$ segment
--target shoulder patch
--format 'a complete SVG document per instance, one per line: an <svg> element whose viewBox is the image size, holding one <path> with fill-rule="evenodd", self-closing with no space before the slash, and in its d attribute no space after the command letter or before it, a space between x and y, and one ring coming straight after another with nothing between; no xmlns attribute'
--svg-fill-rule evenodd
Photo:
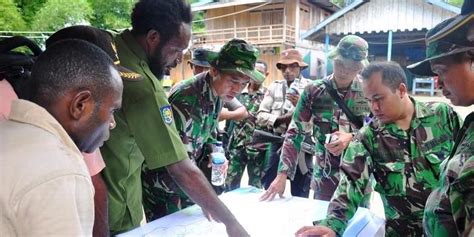
<svg viewBox="0 0 474 237"><path fill-rule="evenodd" d="M171 105L165 105L160 108L160 112L164 122L168 125L171 125L173 121L173 113L171 107Z"/></svg>
<svg viewBox="0 0 474 237"><path fill-rule="evenodd" d="M133 72L122 72L120 71L119 73L123 80L130 81L139 81L143 80L143 76L137 73Z"/></svg>

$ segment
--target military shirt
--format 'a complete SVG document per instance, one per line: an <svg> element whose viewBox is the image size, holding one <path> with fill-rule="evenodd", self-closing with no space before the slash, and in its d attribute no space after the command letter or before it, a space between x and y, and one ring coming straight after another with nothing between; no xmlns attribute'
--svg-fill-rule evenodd
<svg viewBox="0 0 474 237"><path fill-rule="evenodd" d="M257 125L264 127L271 131L281 134L285 132L287 128L285 124L283 124L278 127L274 127L275 120L280 116L293 111L294 107L292 103L288 100L286 100L286 95L290 90L292 88L299 92L300 95L310 80L303 78L296 78L291 84L289 88L288 88L286 80L278 80L271 83L267 91L263 100L260 105L257 116Z"/></svg>
<svg viewBox="0 0 474 237"><path fill-rule="evenodd" d="M453 156L443 162L439 185L431 194L426 203L423 223L426 235L427 237L436 236L461 236L465 230L474 219L474 113L471 113L466 119L463 128L466 128L464 135L460 138L455 151L452 151Z"/></svg>
<svg viewBox="0 0 474 237"><path fill-rule="evenodd" d="M286 134L285 141L283 145L280 166L280 172L286 172L289 177L293 178L295 174L297 165L297 155L301 149L301 145L306 134L312 134L315 142L315 148L316 164L314 168L315 192L323 196L328 200L332 195L337 186L339 175L340 156L335 156L325 150L324 146L325 142L325 134L330 134L337 131L342 131L348 133L356 133L357 127L349 122L346 115L342 111L326 90L326 86L322 80L317 80L310 83L303 92L294 112L293 117ZM338 91L339 95L350 110L362 121L371 112L362 91L361 80L358 76L353 82L346 93L342 94ZM328 78L333 87L336 88L332 74Z"/></svg>
<svg viewBox="0 0 474 237"><path fill-rule="evenodd" d="M212 78L209 72L199 74L192 78L185 81L174 88L169 97L169 101L172 106L177 128L180 136L187 149L190 158L194 160L201 157L204 144L209 144L214 142L217 135L218 117L223 105L223 101L213 90L210 83Z"/></svg>
<svg viewBox="0 0 474 237"><path fill-rule="evenodd" d="M187 154L176 129L172 115L171 107L168 102L166 95L160 82L150 70L145 52L132 35L130 31L126 30L115 38L118 54L122 65L143 76L143 80L124 80L122 107L115 115L116 127L111 131L110 138L101 149L105 161L107 165L103 172L103 176L108 188L109 212L109 221L111 232L119 232L129 230L139 225L143 218L141 172L141 168L144 160L151 169L166 166L187 158Z"/></svg>
<svg viewBox="0 0 474 237"><path fill-rule="evenodd" d="M460 120L457 114L445 103L422 103L412 99L415 107L415 113L408 130L401 129L395 123L383 124L377 118L370 124L362 128L346 150L342 160L340 182L330 202L327 217L320 224L329 227L341 236L344 231L348 221L354 214L366 194L366 189L370 184L369 180L372 175L376 180L374 190L381 194L386 216L386 236L421 236L423 232L422 225L423 211L427 197L438 184L438 180L440 173L440 163L448 157L453 145L453 137L459 128Z"/></svg>
<svg viewBox="0 0 474 237"><path fill-rule="evenodd" d="M258 91L250 93L247 88L239 95L236 97L246 108L249 115L247 118L241 121L231 121L229 126L232 126L231 133L231 137L229 140L231 141L230 148L240 148L248 146L252 140L252 134L256 127L256 115L259 108L260 104L264 97L265 93L265 88L261 87ZM265 149L266 146L262 144L254 144L250 147L258 149Z"/></svg>

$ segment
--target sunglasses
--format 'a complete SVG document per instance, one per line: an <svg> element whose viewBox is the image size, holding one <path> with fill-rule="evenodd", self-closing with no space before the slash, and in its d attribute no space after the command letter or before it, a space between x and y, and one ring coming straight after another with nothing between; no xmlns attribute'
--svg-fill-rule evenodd
<svg viewBox="0 0 474 237"><path fill-rule="evenodd" d="M350 47L340 47L338 50L339 53L342 57L352 59L355 61L362 61L367 56L361 50L352 46L348 46Z"/></svg>

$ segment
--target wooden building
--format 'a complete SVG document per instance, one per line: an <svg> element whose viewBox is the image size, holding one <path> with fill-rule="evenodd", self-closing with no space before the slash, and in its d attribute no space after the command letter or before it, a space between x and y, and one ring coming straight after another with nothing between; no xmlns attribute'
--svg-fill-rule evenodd
<svg viewBox="0 0 474 237"><path fill-rule="evenodd" d="M272 80L283 79L275 65L278 60L281 51L288 48L297 48L303 55L306 62L311 66L303 72L306 77L319 77L323 74L325 58L323 44L303 39L299 36L327 18L338 8L328 0L234 0L225 0L203 1L192 5L193 12L204 11L205 19L205 32L193 33L191 50L200 47L217 51L229 40L235 38L241 38L255 45L260 51L262 60L269 64L270 74L264 85L268 85ZM190 57L190 52L184 56L183 63L171 72L171 78L176 81L191 77L192 73L187 62Z"/></svg>

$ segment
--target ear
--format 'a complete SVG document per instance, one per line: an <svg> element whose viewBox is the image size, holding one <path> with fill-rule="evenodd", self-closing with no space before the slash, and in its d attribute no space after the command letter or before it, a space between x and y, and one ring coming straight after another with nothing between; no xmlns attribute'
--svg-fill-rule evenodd
<svg viewBox="0 0 474 237"><path fill-rule="evenodd" d="M147 43L151 46L153 51L154 51L156 47L160 44L160 36L159 32L153 29L152 29L148 31L146 35L146 39Z"/></svg>
<svg viewBox="0 0 474 237"><path fill-rule="evenodd" d="M211 67L209 71L209 72L212 77L216 77L218 75L218 71L215 67Z"/></svg>
<svg viewBox="0 0 474 237"><path fill-rule="evenodd" d="M74 95L69 106L69 112L73 120L80 120L83 116L87 116L91 114L94 109L94 106L95 102L90 91L89 90L85 90L79 92Z"/></svg>
<svg viewBox="0 0 474 237"><path fill-rule="evenodd" d="M403 83L402 82L399 86L399 88L398 88L400 92L400 97L402 98L406 95L408 91L407 86Z"/></svg>

